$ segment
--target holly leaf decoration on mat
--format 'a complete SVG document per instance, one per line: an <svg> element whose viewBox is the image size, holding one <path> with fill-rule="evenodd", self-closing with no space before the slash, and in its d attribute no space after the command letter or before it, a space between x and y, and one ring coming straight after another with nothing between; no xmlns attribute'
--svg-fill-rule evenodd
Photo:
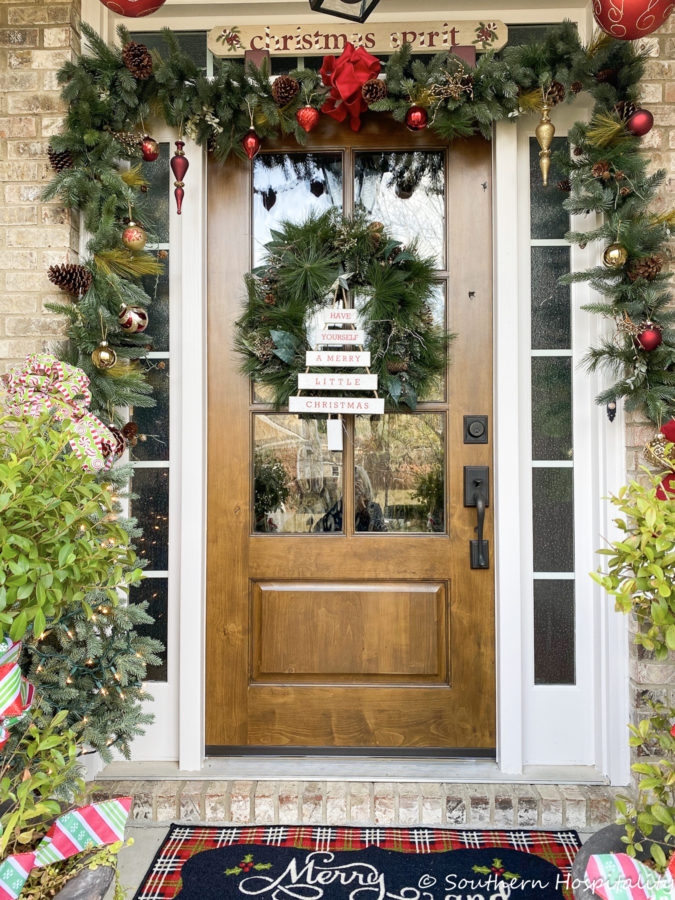
<svg viewBox="0 0 675 900"><path fill-rule="evenodd" d="M270 330L270 334L274 342L275 346L273 353L277 356L284 362L291 364L295 356L298 345L298 339L293 335L287 332L279 330Z"/></svg>
<svg viewBox="0 0 675 900"><path fill-rule="evenodd" d="M252 854L246 854L238 866L225 870L226 876L233 875L238 875L243 872L246 873L252 870L260 871L272 868L272 863L253 863L254 858Z"/></svg>
<svg viewBox="0 0 675 900"><path fill-rule="evenodd" d="M495 858L491 867L483 866L473 866L472 870L477 873L488 875L494 874L506 880L515 880L521 877L520 876L511 872L505 871L501 859Z"/></svg>

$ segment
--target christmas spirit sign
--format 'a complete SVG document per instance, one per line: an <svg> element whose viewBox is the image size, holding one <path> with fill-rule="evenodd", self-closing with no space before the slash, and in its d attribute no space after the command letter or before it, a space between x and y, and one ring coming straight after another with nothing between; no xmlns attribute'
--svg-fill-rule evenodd
<svg viewBox="0 0 675 900"><path fill-rule="evenodd" d="M318 331L317 346L332 349L306 351L307 372L298 374L298 395L289 398L289 412L297 413L362 414L384 414L384 399L377 396L378 375L369 373L370 353L361 349L365 341L365 331L358 328L358 314L357 310L336 306L320 311L319 315L325 326ZM300 395L304 390L338 392L359 391L373 391L373 397L327 396ZM366 368L367 372L311 373L308 367ZM353 346L359 349L354 352L343 348Z"/></svg>
<svg viewBox="0 0 675 900"><path fill-rule="evenodd" d="M208 48L216 56L243 56L246 51L268 51L276 55L305 56L320 56L344 50L348 42L375 54L397 52L406 43L411 45L414 53L434 53L460 46L475 46L478 52L501 49L508 41L508 27L501 21L466 20L457 22L436 21L409 23L384 23L370 24L362 31L352 30L350 26L315 21L309 24L289 24L233 26L215 26L208 35Z"/></svg>

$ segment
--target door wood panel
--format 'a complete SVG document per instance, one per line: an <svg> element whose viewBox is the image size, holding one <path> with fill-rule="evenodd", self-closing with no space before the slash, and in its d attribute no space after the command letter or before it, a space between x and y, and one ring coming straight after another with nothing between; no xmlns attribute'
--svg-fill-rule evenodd
<svg viewBox="0 0 675 900"><path fill-rule="evenodd" d="M290 684L335 681L390 683L397 680L409 682L447 680L446 585L422 583L291 583L284 584L254 584L252 611L253 659L252 683L282 680Z"/></svg>
<svg viewBox="0 0 675 900"><path fill-rule="evenodd" d="M358 134L324 118L319 132L309 135L308 152L341 151L347 168L356 150L444 149L446 161L447 264L439 278L447 279L448 328L455 334L447 380L447 401L424 404L423 410L444 416L446 443L446 534L356 533L348 527L345 534L256 534L252 522L252 459L253 419L265 407L253 403L249 383L242 377L233 347L233 328L244 301L243 277L252 264L252 165L237 159L209 165L208 254L208 368L207 661L206 734L207 753L233 747L392 748L402 751L492 751L495 745L495 704L492 504L486 510L485 535L490 542L490 570L470 570L469 541L475 537L476 510L463 507L463 466L492 464L492 443L463 445L463 415L486 414L492 424L492 352L491 147L479 137L455 142L449 148L430 133L409 134L401 125L367 117ZM354 449L349 437L342 457L346 523L352 520ZM265 150L304 152L292 142L265 143ZM347 178L343 198L345 211L352 209L353 186Z"/></svg>

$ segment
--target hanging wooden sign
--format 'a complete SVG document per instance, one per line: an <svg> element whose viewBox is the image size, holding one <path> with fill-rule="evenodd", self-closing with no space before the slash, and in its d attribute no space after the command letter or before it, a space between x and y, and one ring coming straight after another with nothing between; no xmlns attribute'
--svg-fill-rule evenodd
<svg viewBox="0 0 675 900"><path fill-rule="evenodd" d="M371 365L371 356L370 351L348 351L326 350L324 351L310 351L306 352L306 365L313 367L329 367L346 368L359 367L366 368Z"/></svg>
<svg viewBox="0 0 675 900"><path fill-rule="evenodd" d="M376 391L378 387L378 376L374 374L361 374L345 373L335 374L313 373L300 373L298 377L298 390L341 390Z"/></svg>
<svg viewBox="0 0 675 900"><path fill-rule="evenodd" d="M289 400L289 413L334 413L372 415L382 415L384 411L384 398L319 397L291 396Z"/></svg>
<svg viewBox="0 0 675 900"><path fill-rule="evenodd" d="M365 331L358 329L352 330L323 330L318 334L317 344L322 345L347 345L362 346L365 342Z"/></svg>
<svg viewBox="0 0 675 900"><path fill-rule="evenodd" d="M319 314L326 325L347 324L357 324L358 320L358 313L357 309L347 308L332 307L320 311Z"/></svg>
<svg viewBox="0 0 675 900"><path fill-rule="evenodd" d="M508 41L508 28L502 21L449 21L370 23L359 30L350 24L316 20L308 24L238 25L215 26L208 34L208 48L215 56L228 57L244 56L245 52L266 50L275 55L300 56L324 56L342 52L348 42L357 47L361 46L375 55L395 52L407 43L411 45L414 53L434 53L460 46L474 46L478 52L501 49Z"/></svg>

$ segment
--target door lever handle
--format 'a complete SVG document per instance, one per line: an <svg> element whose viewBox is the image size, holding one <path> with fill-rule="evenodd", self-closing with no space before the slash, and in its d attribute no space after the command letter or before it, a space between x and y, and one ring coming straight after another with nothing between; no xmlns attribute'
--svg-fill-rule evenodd
<svg viewBox="0 0 675 900"><path fill-rule="evenodd" d="M464 471L464 506L469 507L476 507L477 513L477 540L470 540L470 555L471 569L489 569L489 542L483 539L486 507L489 506L489 469L485 466L465 466Z"/></svg>

